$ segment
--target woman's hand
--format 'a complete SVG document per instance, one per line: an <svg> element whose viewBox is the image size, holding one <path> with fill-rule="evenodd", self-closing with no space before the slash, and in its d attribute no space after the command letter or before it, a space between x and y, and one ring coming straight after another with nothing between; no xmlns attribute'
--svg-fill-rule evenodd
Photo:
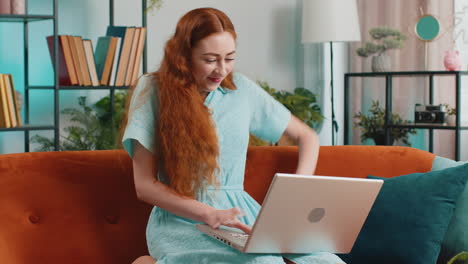
<svg viewBox="0 0 468 264"><path fill-rule="evenodd" d="M240 222L237 218L237 216L242 216L241 210L237 208L230 208L232 209L220 210L215 209L208 215L206 223L213 228L217 229L222 225L239 229L248 234L251 232L251 227Z"/></svg>

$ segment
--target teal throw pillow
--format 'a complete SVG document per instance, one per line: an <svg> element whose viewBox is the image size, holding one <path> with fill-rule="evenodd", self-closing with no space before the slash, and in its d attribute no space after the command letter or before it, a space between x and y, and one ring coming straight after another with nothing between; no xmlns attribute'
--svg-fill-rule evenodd
<svg viewBox="0 0 468 264"><path fill-rule="evenodd" d="M468 177L468 164L457 167L423 173L417 173L386 179L376 200L350 254L344 254L340 255L347 264L365 264L369 263L390 264L421 264L436 263L442 241L455 208L455 204L465 187ZM369 178L379 178L370 175Z"/></svg>
<svg viewBox="0 0 468 264"><path fill-rule="evenodd" d="M467 185L456 203L456 207L449 225L444 239L442 243L441 249L437 263L441 264L445 264L455 255L463 251L468 251L468 183ZM432 171L440 170L468 163L467 161L456 161L442 157L436 156L433 163Z"/></svg>

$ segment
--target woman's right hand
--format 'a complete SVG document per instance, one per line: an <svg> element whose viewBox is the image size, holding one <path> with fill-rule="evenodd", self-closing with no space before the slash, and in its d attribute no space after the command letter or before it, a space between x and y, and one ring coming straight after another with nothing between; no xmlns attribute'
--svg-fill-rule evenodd
<svg viewBox="0 0 468 264"><path fill-rule="evenodd" d="M230 208L232 209L220 210L214 209L214 211L210 212L207 218L206 224L213 228L217 229L222 225L239 229L248 234L251 232L251 227L240 222L237 216L241 216L242 214L241 210L237 208Z"/></svg>

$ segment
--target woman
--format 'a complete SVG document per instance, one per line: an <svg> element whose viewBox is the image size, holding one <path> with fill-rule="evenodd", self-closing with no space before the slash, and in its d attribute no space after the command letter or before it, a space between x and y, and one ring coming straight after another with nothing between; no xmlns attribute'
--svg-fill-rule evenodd
<svg viewBox="0 0 468 264"><path fill-rule="evenodd" d="M217 228L223 225L249 232L260 207L243 189L243 181L249 132L269 141L276 142L284 132L299 143L299 159L297 174L312 174L315 169L319 145L316 133L300 121L253 82L242 75L233 73L236 45L236 34L230 19L219 10L208 8L191 10L179 20L175 33L167 42L161 66L156 72L141 77L131 94L127 107L128 118L124 122L123 145L133 160L134 180L138 198L154 206L147 227L147 242L150 255L138 258L133 264L159 263L284 263L281 255L254 255L241 253L197 231L193 225L201 222ZM313 255L291 255L286 257L297 263L343 263L334 254L322 253Z"/></svg>

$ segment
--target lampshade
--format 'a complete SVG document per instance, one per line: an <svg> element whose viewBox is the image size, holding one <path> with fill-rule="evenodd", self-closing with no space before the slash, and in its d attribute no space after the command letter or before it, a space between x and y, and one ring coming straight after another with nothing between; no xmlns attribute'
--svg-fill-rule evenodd
<svg viewBox="0 0 468 264"><path fill-rule="evenodd" d="M358 14L355 0L303 0L302 36L302 43L317 42L335 42L360 41L360 31Z"/></svg>

